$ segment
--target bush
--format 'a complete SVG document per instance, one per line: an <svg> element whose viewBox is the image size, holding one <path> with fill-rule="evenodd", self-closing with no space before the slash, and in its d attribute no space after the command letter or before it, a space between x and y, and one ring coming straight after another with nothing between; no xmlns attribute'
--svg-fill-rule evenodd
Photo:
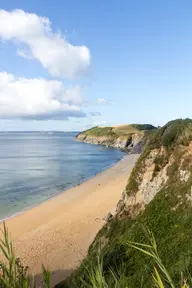
<svg viewBox="0 0 192 288"><path fill-rule="evenodd" d="M124 265L117 265L117 270L109 262L108 269L108 273L106 273L104 257L104 254L100 246L97 248L96 261L89 260L84 267L86 277L79 273L77 277L73 279L73 281L68 284L66 282L55 287L62 288L67 287L73 288L77 287L82 288L127 288L132 287L130 278L127 274ZM192 279L189 273L188 279L184 278L182 274L179 280L180 284L178 285L176 279L172 278L169 272L169 269L166 268L159 254L156 241L154 236L152 232L147 228L143 226L148 239L148 243L139 243L127 241L126 245L127 249L130 248L139 251L140 257L145 256L145 258L151 261L153 266L152 272L149 272L148 276L151 280L150 288L169 288L189 288L188 284L192 285ZM142 279L138 279L138 284L134 287L146 288L145 283Z"/></svg>
<svg viewBox="0 0 192 288"><path fill-rule="evenodd" d="M153 130L158 129L156 127L150 124L132 124L132 126L136 128L136 129L140 131L145 130L145 131L148 130Z"/></svg>

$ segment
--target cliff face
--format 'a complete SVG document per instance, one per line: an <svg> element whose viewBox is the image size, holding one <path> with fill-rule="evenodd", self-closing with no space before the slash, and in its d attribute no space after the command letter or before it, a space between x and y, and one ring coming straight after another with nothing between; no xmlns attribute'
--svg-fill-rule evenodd
<svg viewBox="0 0 192 288"><path fill-rule="evenodd" d="M154 264L150 257L139 252L128 245L128 242L150 243L149 242L145 227L149 228L154 234L158 247L158 251L165 266L169 268L169 272L176 282L178 287L180 276L182 272L184 279L188 277L187 271L192 271L192 201L192 120L188 119L184 120L177 120L169 122L163 127L154 132L137 162L135 167L132 172L121 198L117 205L115 213L111 219L98 234L89 251L89 254L83 265L81 265L74 275L74 279L80 275L87 281L89 281L86 277L86 271L95 265L95 260L99 247L102 247L104 272L107 283L111 283L110 270L119 272L120 267L123 267L123 275L126 285L131 288L139 287L142 281L147 288L155 287L151 281L151 274L154 268ZM112 282L108 287L114 287Z"/></svg>
<svg viewBox="0 0 192 288"><path fill-rule="evenodd" d="M122 149L126 148L130 149L140 143L143 138L144 134L145 133L134 133L130 135L119 136L115 137L109 136L100 136L88 135L84 135L82 134L77 136L77 140L91 144L101 145L118 148Z"/></svg>
<svg viewBox="0 0 192 288"><path fill-rule="evenodd" d="M186 185L191 178L192 174L192 140L187 147L177 147L177 153L181 154L183 158L175 159L174 153L167 155L167 152L163 146L158 149L152 150L149 154L140 164L142 168L139 173L138 169L131 177L124 192L123 191L122 198L117 205L116 213L113 215L119 219L124 218L129 218L133 219L137 217L140 213L144 211L147 206L162 189L167 189L173 185L173 177L176 177L177 184L178 188ZM192 186L186 195L188 199L192 192ZM175 170L176 175L172 175L173 170ZM158 162L160 162L160 166L159 166Z"/></svg>
<svg viewBox="0 0 192 288"><path fill-rule="evenodd" d="M139 159L134 169L124 192L123 200L123 209L119 210L116 215L118 217L134 218L146 208L148 204L152 201L159 192L166 191L174 189L178 191L174 192L179 194L181 190L186 192L185 199L180 202L188 199L192 192L192 120L186 119L188 120L182 120L172 121L155 133L153 137L146 147L143 153ZM177 209L180 204L178 203Z"/></svg>
<svg viewBox="0 0 192 288"><path fill-rule="evenodd" d="M120 125L122 126L114 127L95 127L91 129L82 132L77 135L76 138L78 141L85 142L91 144L103 145L109 147L113 147L123 149L127 149L128 151L132 151L136 153L140 153L146 140L147 136L147 134L152 130L156 128L151 125L134 125L138 127L142 126L140 130L132 125Z"/></svg>

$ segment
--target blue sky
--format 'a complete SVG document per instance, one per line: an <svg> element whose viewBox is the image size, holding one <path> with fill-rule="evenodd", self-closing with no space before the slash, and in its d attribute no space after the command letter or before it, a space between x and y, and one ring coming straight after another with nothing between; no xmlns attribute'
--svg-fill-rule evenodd
<svg viewBox="0 0 192 288"><path fill-rule="evenodd" d="M3 73L7 75L0 90L0 130L80 130L99 124L108 125L126 123L150 123L156 125L162 125L171 119L191 117L192 97L192 32L191 1L137 1L115 0L95 1L91 0L49 1L36 1L7 0L1 2L1 8L4 12L0 16L0 81ZM31 39L31 32L37 33L39 22L31 27L28 23L23 29L25 35L15 28L20 20L15 20L14 16L29 18L29 13L35 15L39 20L41 16L49 19L52 34L47 36L54 42L56 35L72 47L83 46L84 51L79 48L76 60L72 50L68 56L66 50L60 54L61 44L58 47L57 61L49 61L51 56L47 53L53 48L46 45L40 48L36 40L39 34ZM8 32L6 21L13 24ZM22 10L24 14L13 12L16 8ZM58 81L53 84L63 88L53 88L51 81ZM27 83L24 91L23 81L23 77ZM46 102L56 98L57 103ZM36 84L35 79L41 79L41 83ZM41 100L41 89L45 89ZM38 100L33 100L38 93ZM29 97L29 106L27 101L25 97ZM14 93L18 93L16 100Z"/></svg>

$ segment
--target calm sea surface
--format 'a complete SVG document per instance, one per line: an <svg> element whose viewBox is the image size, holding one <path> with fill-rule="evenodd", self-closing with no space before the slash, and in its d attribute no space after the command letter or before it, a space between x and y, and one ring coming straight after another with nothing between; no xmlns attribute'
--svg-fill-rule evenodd
<svg viewBox="0 0 192 288"><path fill-rule="evenodd" d="M0 133L0 219L7 217L42 202L66 189L76 185L100 172L118 161L123 157L124 153L119 150L112 148L107 148L100 146L87 144L74 141L76 133L56 132L52 133L28 132L22 133L19 132L15 133Z"/></svg>

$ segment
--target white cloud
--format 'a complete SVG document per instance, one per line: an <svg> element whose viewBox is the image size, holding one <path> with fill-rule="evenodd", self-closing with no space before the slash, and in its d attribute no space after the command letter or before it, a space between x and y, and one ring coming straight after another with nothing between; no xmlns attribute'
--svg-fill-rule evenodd
<svg viewBox="0 0 192 288"><path fill-rule="evenodd" d="M96 101L97 104L111 104L111 102L103 98L98 98Z"/></svg>
<svg viewBox="0 0 192 288"><path fill-rule="evenodd" d="M80 94L81 90L78 86L76 86L66 89L61 81L41 79L37 79L17 78L13 75L5 72L0 72L0 118L5 118L9 119L13 118L30 119L42 120L49 119L68 119L68 117L85 117L85 114L80 108L81 101L83 101Z"/></svg>
<svg viewBox="0 0 192 288"><path fill-rule="evenodd" d="M77 75L81 75L85 73L90 63L90 54L89 49L85 46L74 46L67 42L67 41L61 34L52 32L51 21L45 17L41 17L35 14L27 13L22 10L14 10L10 12L4 10L0 10L0 37L4 40L11 40L15 42L26 44L29 50L28 52L21 50L17 54L24 58L28 58L28 55L40 61L43 67L49 71L52 76L56 76L69 78L73 78Z"/></svg>

